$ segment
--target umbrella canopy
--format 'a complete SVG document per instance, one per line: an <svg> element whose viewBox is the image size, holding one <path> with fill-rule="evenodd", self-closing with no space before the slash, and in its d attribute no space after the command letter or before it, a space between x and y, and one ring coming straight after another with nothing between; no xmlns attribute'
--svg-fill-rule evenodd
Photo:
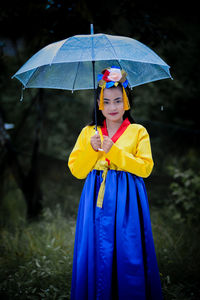
<svg viewBox="0 0 200 300"><path fill-rule="evenodd" d="M168 65L152 50L137 40L126 37L103 34L91 34L89 35L77 35L49 45L40 50L27 61L17 72L13 77L21 81L25 88L50 88L70 90L93 89L95 85L94 80L101 71L103 69L113 65L118 66L126 71L128 75L129 86L131 87L166 78L171 78ZM95 61L95 70L94 68Z"/></svg>

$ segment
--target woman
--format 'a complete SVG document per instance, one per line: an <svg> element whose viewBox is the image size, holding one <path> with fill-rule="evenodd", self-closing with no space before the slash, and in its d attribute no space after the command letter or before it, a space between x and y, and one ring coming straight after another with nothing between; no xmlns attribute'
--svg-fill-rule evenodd
<svg viewBox="0 0 200 300"><path fill-rule="evenodd" d="M68 164L71 171L74 176L81 179L86 178L80 201L76 227L71 294L71 299L82 300L87 299L118 300L143 300L147 299L156 300L162 299L160 281L153 240L147 196L144 183L142 177L148 177L152 171L153 165L149 136L146 130L143 126L134 123L130 115L130 99L127 95L127 87L128 83L125 72L116 67L112 67L102 71L102 74L98 76L98 130L96 134L94 124L84 127L80 134L70 155Z"/></svg>

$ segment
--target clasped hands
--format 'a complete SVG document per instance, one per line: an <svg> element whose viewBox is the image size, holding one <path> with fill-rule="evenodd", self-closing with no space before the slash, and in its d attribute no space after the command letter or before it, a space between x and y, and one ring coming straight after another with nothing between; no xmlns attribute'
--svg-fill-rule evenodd
<svg viewBox="0 0 200 300"><path fill-rule="evenodd" d="M103 142L101 142L101 139L98 131L96 134L92 136L90 142L92 146L95 151L98 151L99 148L104 149L102 150L106 153L108 153L111 148L113 144L113 141L107 136L103 135Z"/></svg>

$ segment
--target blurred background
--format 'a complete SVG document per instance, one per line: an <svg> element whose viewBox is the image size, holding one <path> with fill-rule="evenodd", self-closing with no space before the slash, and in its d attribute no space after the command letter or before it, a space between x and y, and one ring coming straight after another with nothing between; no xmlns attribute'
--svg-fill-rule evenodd
<svg viewBox="0 0 200 300"><path fill-rule="evenodd" d="M200 136L199 99L200 92L199 71L200 26L197 6L191 2L184 2L176 6L171 2L124 0L96 1L78 0L73 1L55 0L20 0L13 1L7 0L1 4L0 17L0 244L0 299L70 299L70 291L74 235L79 200L84 181L75 179L71 174L67 166L68 157L82 128L90 122L93 105L93 91L74 92L45 89L28 89L24 91L24 100L20 102L21 92L21 84L11 77L30 57L44 46L77 34L90 34L90 24L94 23L94 33L103 33L126 36L136 39L150 47L171 67L172 80L168 79L136 87L132 91L134 103L132 111L132 115L136 121L146 127L150 135L155 166L152 175L145 180L148 194L156 250L162 284L164 299L200 299L199 281L200 185Z"/></svg>

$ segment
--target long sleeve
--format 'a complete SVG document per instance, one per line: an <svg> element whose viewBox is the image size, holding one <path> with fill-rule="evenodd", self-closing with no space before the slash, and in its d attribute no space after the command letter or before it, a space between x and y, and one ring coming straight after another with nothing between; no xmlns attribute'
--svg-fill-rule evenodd
<svg viewBox="0 0 200 300"><path fill-rule="evenodd" d="M91 131L89 134L88 126L84 127L80 134L72 151L69 157L68 162L68 166L72 174L79 179L83 179L87 177L88 174L92 169L95 164L98 157L98 152L95 151L92 147L90 143Z"/></svg>
<svg viewBox="0 0 200 300"><path fill-rule="evenodd" d="M137 139L138 139L135 153L134 154L127 152L123 149L118 146L119 145L113 144L113 145L110 150L107 154L106 156L109 160L120 168L128 172L132 173L136 175L144 178L149 176L153 168L154 163L153 162L150 143L149 136L145 128L141 126L139 130Z"/></svg>

